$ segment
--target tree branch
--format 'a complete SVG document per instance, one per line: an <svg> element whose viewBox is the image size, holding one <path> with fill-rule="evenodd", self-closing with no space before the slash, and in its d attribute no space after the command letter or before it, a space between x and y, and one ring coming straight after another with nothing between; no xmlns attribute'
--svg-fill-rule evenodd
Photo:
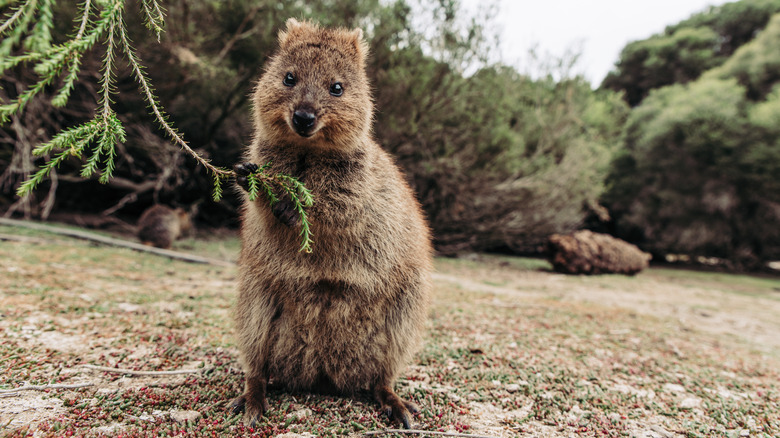
<svg viewBox="0 0 780 438"><path fill-rule="evenodd" d="M18 393L24 391L28 390L43 391L49 389L77 389L81 388L94 386L96 384L88 382L89 383L74 384L70 385L66 384L56 384L34 385L25 385L21 387L17 388L9 389L0 389L0 395L10 395Z"/></svg>
<svg viewBox="0 0 780 438"><path fill-rule="evenodd" d="M208 264L227 267L235 265L231 262L192 255L179 252L152 247L133 242L107 237L83 231L35 223L27 221L23 221L4 218L0 218L0 225L4 225L17 227L21 227L68 236L100 243L107 245L128 248L138 251L151 253L157 255L192 263Z"/></svg>

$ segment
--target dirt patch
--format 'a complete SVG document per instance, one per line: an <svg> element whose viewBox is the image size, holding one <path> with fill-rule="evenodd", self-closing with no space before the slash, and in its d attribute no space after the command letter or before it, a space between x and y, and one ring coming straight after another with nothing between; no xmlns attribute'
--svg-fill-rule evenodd
<svg viewBox="0 0 780 438"><path fill-rule="evenodd" d="M780 356L780 317L780 291L766 290L758 294L742 294L733 287L717 284L717 277L725 274L714 274L710 284L705 287L676 279L678 271L651 269L635 277L607 276L570 276L549 272L538 271L514 272L488 266L474 272L467 278L444 272L435 273L436 280L472 291L519 298L543 298L613 307L669 320L680 330L699 330L724 336L724 341L732 341Z"/></svg>
<svg viewBox="0 0 780 438"><path fill-rule="evenodd" d="M13 429L42 421L46 419L54 418L66 412L62 400L43 394L23 394L25 395L5 396L0 396L0 422L8 428Z"/></svg>

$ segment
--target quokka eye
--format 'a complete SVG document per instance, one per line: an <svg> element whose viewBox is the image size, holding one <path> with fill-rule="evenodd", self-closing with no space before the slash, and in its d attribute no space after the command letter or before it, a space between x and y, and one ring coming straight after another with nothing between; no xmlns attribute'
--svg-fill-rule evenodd
<svg viewBox="0 0 780 438"><path fill-rule="evenodd" d="M283 84L288 87L293 87L296 83L296 79L294 75L290 72L287 72L283 80Z"/></svg>
<svg viewBox="0 0 780 438"><path fill-rule="evenodd" d="M337 97L342 95L344 90L342 85L340 82L336 82L331 85L330 90L330 94Z"/></svg>

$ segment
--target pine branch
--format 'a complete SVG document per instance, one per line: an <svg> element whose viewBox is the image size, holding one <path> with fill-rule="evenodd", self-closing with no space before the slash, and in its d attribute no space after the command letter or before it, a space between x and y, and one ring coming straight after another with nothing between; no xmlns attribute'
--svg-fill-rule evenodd
<svg viewBox="0 0 780 438"><path fill-rule="evenodd" d="M150 108L157 121L169 137L177 144L185 150L202 165L214 175L220 177L226 177L234 174L229 170L213 166L208 160L204 158L190 147L173 127L167 122L167 115L163 112L151 87L148 79L134 50L130 44L124 26L119 26L119 33L122 43L125 55L127 56L135 77Z"/></svg>
<svg viewBox="0 0 780 438"><path fill-rule="evenodd" d="M143 0L142 5L144 14L145 26L156 34L158 42L160 41L160 36L163 31L164 21L164 14L162 9L156 0Z"/></svg>
<svg viewBox="0 0 780 438"><path fill-rule="evenodd" d="M89 15L91 8L91 0L85 0L80 28L76 36L75 35L75 40L80 40L82 37L86 28L87 24L89 20Z"/></svg>
<svg viewBox="0 0 780 438"><path fill-rule="evenodd" d="M0 46L0 57L4 58L9 56L14 45L18 44L21 40L30 23L35 15L35 10L37 6L37 0L26 0L17 10L2 26L1 36L6 30L10 29L10 35L6 37Z"/></svg>
<svg viewBox="0 0 780 438"><path fill-rule="evenodd" d="M53 14L52 10L53 0L41 0L41 4L38 8L39 14L39 18L32 31L30 36L25 41L25 48L35 52L40 52L48 49L51 45L51 30L53 27Z"/></svg>
<svg viewBox="0 0 780 438"><path fill-rule="evenodd" d="M24 4L18 8L16 10L14 14L0 26L0 35L2 35L8 28L12 27L14 23L23 13L26 8L27 4L32 3L29 1Z"/></svg>
<svg viewBox="0 0 780 438"><path fill-rule="evenodd" d="M52 106L65 107L78 78L83 56L99 42L103 41L106 49L102 64L97 106L93 119L79 126L63 130L54 136L50 141L35 148L34 155L48 155L53 156L16 189L19 196L28 195L66 159L74 157L84 160L80 175L85 178L101 171L99 182L107 183L115 168L116 145L125 141L125 132L120 120L111 106L113 102L115 70L115 50L120 50L125 56L151 113L166 135L212 174L214 183L213 196L215 200L221 199L224 181L236 174L231 171L214 165L190 146L168 120L168 116L160 104L141 61L131 43L123 18L125 7L125 0L106 0L95 2L84 0L73 38L61 44L51 46L52 12L55 0L26 0L20 4L0 27L0 34L7 33L7 37L0 44L0 74L21 64L34 63L33 71L38 75L38 81L20 93L17 98L0 106L0 123L6 123L11 116L20 113L31 100L46 90L64 74L61 85L52 99ZM277 202L274 187L289 195L301 220L301 251L309 253L313 244L306 209L314 203L311 192L299 181L289 176L267 174L269 166L264 166L249 178L252 189L251 198L256 199L261 189L267 196L270 204ZM158 41L164 29L165 11L158 0L142 0L141 7L146 27L157 35ZM21 42L26 52L11 57L11 50Z"/></svg>
<svg viewBox="0 0 780 438"><path fill-rule="evenodd" d="M248 179L249 197L250 201L255 201L259 196L260 187L262 188L269 200L272 206L280 199L274 194L273 185L278 186L283 191L288 194L299 217L301 222L301 230L300 234L302 241L299 251L306 253L312 253L313 240L307 213L305 209L310 207L314 204L314 199L311 193L300 181L287 175L279 174L272 176L267 173L271 163L268 163L247 177Z"/></svg>

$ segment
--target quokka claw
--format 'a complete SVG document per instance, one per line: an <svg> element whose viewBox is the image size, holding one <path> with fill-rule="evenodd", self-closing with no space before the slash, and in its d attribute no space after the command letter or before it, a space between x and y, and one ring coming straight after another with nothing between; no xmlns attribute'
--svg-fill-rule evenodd
<svg viewBox="0 0 780 438"><path fill-rule="evenodd" d="M246 398L244 396L240 396L232 400L232 401L228 406L228 408L233 415L237 415L243 412L245 407Z"/></svg>
<svg viewBox="0 0 780 438"><path fill-rule="evenodd" d="M245 190L247 191L249 190L248 183L248 175L257 171L259 167L255 164L250 162L246 162L244 163L240 163L235 165L233 169L236 174L236 183Z"/></svg>

